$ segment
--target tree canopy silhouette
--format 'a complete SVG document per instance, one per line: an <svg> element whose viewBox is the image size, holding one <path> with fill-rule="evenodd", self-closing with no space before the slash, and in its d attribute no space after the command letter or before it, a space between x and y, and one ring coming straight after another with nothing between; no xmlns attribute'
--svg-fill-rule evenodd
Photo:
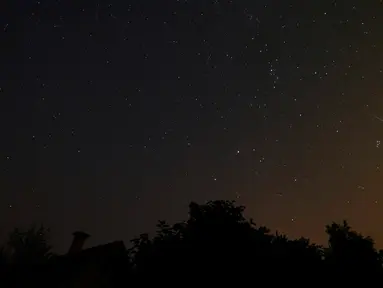
<svg viewBox="0 0 383 288"><path fill-rule="evenodd" d="M258 227L251 219L247 220L243 214L245 208L241 206L236 206L234 201L212 201L202 205L192 202L189 206L189 217L186 221L170 225L163 221L159 221L157 234L151 239L147 233L133 240L133 247L130 252L135 274L142 279L150 279L156 276L160 279L170 274L186 277L192 277L193 280L238 278L251 280L255 275L284 275L284 277L275 279L297 283L307 283L307 277L317 278L317 282L341 277L345 281L344 275L348 275L349 280L367 276L382 277L382 252L375 249L372 239L353 231L346 221L341 224L333 223L325 227L329 238L329 247L327 248L312 243L306 238L295 239L291 240L285 235L273 234L265 227Z"/></svg>
<svg viewBox="0 0 383 288"><path fill-rule="evenodd" d="M234 201L212 201L202 206L192 202L189 206L189 220L171 226L161 220L158 225L158 232L151 240L146 233L133 241L134 246L131 253L136 273L144 278L150 275L165 275L170 272L189 277L191 272L194 279L220 278L223 274L227 277L250 277L255 271L259 273L263 272L274 271L274 273L306 269L320 269L322 264L323 251L321 247L310 243L309 239L289 240L285 235L272 235L266 227L259 227L251 220L247 220L243 215L244 207L235 205Z"/></svg>
<svg viewBox="0 0 383 288"><path fill-rule="evenodd" d="M326 232L329 237L329 246L326 250L326 257L325 259L332 272L337 274L348 273L355 277L359 275L379 275L382 271L382 263L381 252L376 250L374 246L374 240L370 237L366 237L357 232L352 230L347 221L345 221L341 224L334 223L326 226Z"/></svg>
<svg viewBox="0 0 383 288"><path fill-rule="evenodd" d="M6 248L8 249L9 260L13 264L40 264L45 262L52 256L51 249L52 248L49 243L49 236L50 230L43 226L37 227L34 226L28 230L22 231L16 228L10 233Z"/></svg>

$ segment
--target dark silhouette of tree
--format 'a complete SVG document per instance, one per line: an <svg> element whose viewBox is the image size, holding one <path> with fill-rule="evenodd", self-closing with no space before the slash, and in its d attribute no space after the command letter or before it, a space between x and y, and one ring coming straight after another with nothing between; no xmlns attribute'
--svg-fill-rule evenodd
<svg viewBox="0 0 383 288"><path fill-rule="evenodd" d="M350 279L361 277L381 276L382 270L382 254L374 248L374 242L372 238L363 236L363 235L352 230L346 220L342 224L334 223L326 226L326 232L329 236L329 246L325 253L327 265L333 275L340 275L347 273Z"/></svg>
<svg viewBox="0 0 383 288"><path fill-rule="evenodd" d="M51 249L52 248L49 243L49 236L50 230L42 226L38 228L35 226L25 231L22 231L18 229L13 230L9 235L9 239L7 243L7 248L9 253L10 261L13 264L19 265L20 264L26 265L33 264L40 264L45 262L52 256Z"/></svg>
<svg viewBox="0 0 383 288"><path fill-rule="evenodd" d="M51 247L48 242L49 240L49 230L43 226L39 227L40 228L35 227L25 230L14 229L9 235L8 241L5 244L1 252L1 261L0 265L2 265L0 274L2 279L2 285L5 287L23 287L37 283L44 273L41 268L43 264L47 264L52 255L51 251Z"/></svg>
<svg viewBox="0 0 383 288"><path fill-rule="evenodd" d="M271 235L268 229L264 227L257 227L252 220L248 221L243 215L244 207L235 205L233 201L212 201L202 206L192 202L189 206L189 220L171 226L161 220L158 225L158 232L151 240L146 233L133 241L134 246L131 251L132 258L136 275L141 279L151 279L150 277L165 278L169 273L183 277L192 277L193 281L204 281L208 279L225 281L238 278L251 280L255 272L259 274L272 272L276 274L281 273L302 271L319 273L317 269L322 269L322 251L321 247L311 244L307 239L289 240L285 236L277 235Z"/></svg>

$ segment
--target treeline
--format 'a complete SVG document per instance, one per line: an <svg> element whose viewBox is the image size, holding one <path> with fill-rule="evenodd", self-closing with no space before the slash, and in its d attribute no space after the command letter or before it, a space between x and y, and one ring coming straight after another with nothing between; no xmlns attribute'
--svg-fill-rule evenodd
<svg viewBox="0 0 383 288"><path fill-rule="evenodd" d="M270 233L269 228L257 226L253 221L245 218L243 214L245 208L230 201L212 201L202 205L191 203L189 207L189 217L186 221L172 225L162 221L157 224L158 230L154 238L144 234L132 241L133 246L125 252L124 260L118 263L119 276L113 285L121 287L150 284L178 286L192 285L252 285L269 283L305 285L350 285L357 281L361 284L375 283L383 277L383 253L375 248L373 240L352 230L347 222L329 224L326 228L329 244L325 247L311 243L309 239L290 239L283 235ZM14 231L1 251L1 276L6 278L5 273L18 267L43 267L55 258L49 245L48 230L43 227L24 232ZM22 276L24 269L20 269L18 275Z"/></svg>

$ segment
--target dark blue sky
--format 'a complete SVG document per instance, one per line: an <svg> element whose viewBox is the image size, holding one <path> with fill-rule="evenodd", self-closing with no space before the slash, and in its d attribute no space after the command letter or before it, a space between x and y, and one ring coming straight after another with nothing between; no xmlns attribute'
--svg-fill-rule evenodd
<svg viewBox="0 0 383 288"><path fill-rule="evenodd" d="M216 199L235 199L248 207L247 212L257 222L287 233L293 237L303 235L320 242L324 239L324 225L333 220L349 219L355 228L372 235L382 244L382 178L381 174L383 122L382 81L383 9L381 1L221 1L217 0L143 1L13 1L1 2L0 107L1 138L0 145L0 214L3 236L12 227L43 223L52 228L54 244L59 251L68 248L72 231L82 229L91 234L90 245L120 239L128 240L142 232L153 231L157 219L179 220L187 217L187 204L193 200L199 202Z"/></svg>

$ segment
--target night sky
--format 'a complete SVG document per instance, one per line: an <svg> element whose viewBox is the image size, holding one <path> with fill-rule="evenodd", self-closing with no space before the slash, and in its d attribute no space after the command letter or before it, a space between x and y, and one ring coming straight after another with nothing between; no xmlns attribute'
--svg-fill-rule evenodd
<svg viewBox="0 0 383 288"><path fill-rule="evenodd" d="M190 201L202 202L219 199L234 199L247 207L247 215L259 223L286 233L292 237L304 235L319 243L325 242L324 224L346 218L355 229L373 236L381 248L383 244L383 142L383 1L255 0L109 0L57 1L7 0L0 3L0 222L2 239L11 228L43 223L52 229L53 242L57 251L64 252L69 247L73 230L81 229L91 234L88 246L121 239L127 241L141 233L153 231L157 220L164 219L174 222L187 218L187 206Z"/></svg>

